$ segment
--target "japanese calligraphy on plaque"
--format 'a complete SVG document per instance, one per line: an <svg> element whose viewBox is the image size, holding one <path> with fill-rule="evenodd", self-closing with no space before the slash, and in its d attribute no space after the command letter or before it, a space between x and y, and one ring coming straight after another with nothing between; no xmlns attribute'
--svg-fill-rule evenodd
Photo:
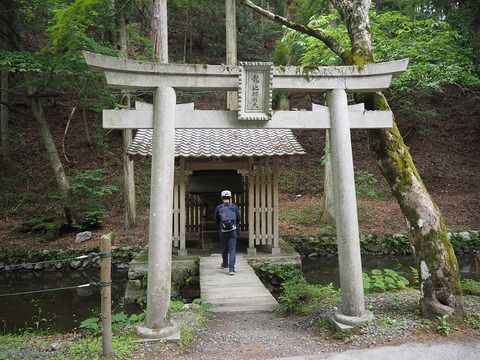
<svg viewBox="0 0 480 360"><path fill-rule="evenodd" d="M270 120L272 112L272 93L273 71L271 63L249 62L242 62L239 80L239 109L238 116L239 120Z"/></svg>

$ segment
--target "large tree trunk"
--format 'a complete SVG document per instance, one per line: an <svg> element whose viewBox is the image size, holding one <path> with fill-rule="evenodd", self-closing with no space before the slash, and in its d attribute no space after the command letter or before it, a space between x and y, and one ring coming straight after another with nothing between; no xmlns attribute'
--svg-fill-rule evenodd
<svg viewBox="0 0 480 360"><path fill-rule="evenodd" d="M392 129L374 129L368 131L370 148L398 203L407 222L411 242L420 274L421 300L421 308L424 316L429 317L446 314L461 317L463 306L459 275L458 263L451 243L448 238L443 216L426 189L414 163L408 148L405 144L395 122ZM331 0L346 22L352 45L351 64L362 66L369 63L373 63L373 49L369 29L369 21L368 12L371 1ZM364 99L368 110L390 110L388 103L384 95L380 94L367 94Z"/></svg>
<svg viewBox="0 0 480 360"><path fill-rule="evenodd" d="M371 151L374 155L380 168L400 206L408 226L411 242L420 276L421 298L420 302L423 316L432 318L438 315L448 314L459 318L462 313L462 296L459 278L459 270L457 260L452 245L448 238L443 215L427 191L411 157L408 147L404 144L403 139L395 123L392 129L381 129L369 130L369 142ZM378 94L375 109L381 110L388 109L388 103L383 95Z"/></svg>
<svg viewBox="0 0 480 360"><path fill-rule="evenodd" d="M68 180L66 175L51 133L43 111L43 109L40 98L33 97L31 100L31 108L34 116L38 123L41 135L45 146L48 159L55 176L59 190L61 191L64 201L64 210L67 223L71 224L73 223L78 224L78 218Z"/></svg>
<svg viewBox="0 0 480 360"><path fill-rule="evenodd" d="M122 129L123 143L123 164L124 186L124 224L126 231L134 228L136 224L136 205L135 190L134 167L134 162L130 157L127 152L132 140L132 129ZM123 11L119 11L119 37L121 48L121 57L128 58L128 49L126 27ZM130 95L127 91L126 96L126 101L127 109L130 109L131 105L130 99Z"/></svg>

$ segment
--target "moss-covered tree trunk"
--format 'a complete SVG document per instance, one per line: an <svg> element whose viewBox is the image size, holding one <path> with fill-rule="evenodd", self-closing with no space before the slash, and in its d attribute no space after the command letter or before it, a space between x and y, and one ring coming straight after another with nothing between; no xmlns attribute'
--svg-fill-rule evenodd
<svg viewBox="0 0 480 360"><path fill-rule="evenodd" d="M408 148L404 142L395 122L392 129L377 129L368 131L370 149L401 208L403 214L406 220L420 278L422 315L429 317L445 314L461 317L462 312L462 298L457 260L451 243L447 235L447 231L442 213L429 194L414 164ZM388 104L383 94L376 94L374 104L374 109L383 110L388 109Z"/></svg>
<svg viewBox="0 0 480 360"><path fill-rule="evenodd" d="M374 129L368 131L370 149L399 204L406 221L420 276L421 298L421 306L422 314L426 317L447 314L456 317L461 317L463 307L458 265L456 257L448 237L443 215L427 191L412 159L409 149L405 144L395 121L391 129ZM368 12L371 1L331 0L346 23L352 45L351 56L346 57L349 64L362 66L369 63L373 63L373 50L370 34ZM363 95L362 99L369 110L390 110L387 99L382 93Z"/></svg>

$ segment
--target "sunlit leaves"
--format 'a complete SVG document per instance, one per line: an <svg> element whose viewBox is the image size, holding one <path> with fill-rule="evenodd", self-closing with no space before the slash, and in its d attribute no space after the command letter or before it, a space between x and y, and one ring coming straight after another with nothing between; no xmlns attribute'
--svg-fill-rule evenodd
<svg viewBox="0 0 480 360"><path fill-rule="evenodd" d="M376 62L381 62L409 58L410 62L407 71L401 76L395 79L392 85L393 91L399 93L410 93L420 91L440 91L446 84L480 85L480 80L475 72L472 51L468 48L462 35L445 21L433 18L412 19L400 12L390 11L379 14L372 11L371 16L372 39L374 46L374 57ZM287 58L290 63L306 66L335 65L340 64L340 60L320 41L312 37L289 30L277 47L276 61ZM351 47L345 27L343 23L338 24L338 16L332 14L327 16L319 16L310 21L309 25L314 28L318 28L334 37L346 48Z"/></svg>

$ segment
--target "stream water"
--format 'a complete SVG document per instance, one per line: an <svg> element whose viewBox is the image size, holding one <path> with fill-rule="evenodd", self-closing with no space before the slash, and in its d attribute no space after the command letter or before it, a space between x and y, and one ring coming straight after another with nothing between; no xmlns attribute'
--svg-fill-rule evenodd
<svg viewBox="0 0 480 360"><path fill-rule="evenodd" d="M81 288L12 296L0 297L0 333L6 333L22 329L70 331L77 327L83 319L93 316L99 316L100 308L100 287L87 287ZM5 294L35 290L59 288L79 285L98 281L99 275L99 269L93 269L86 271L75 271L70 272L60 271L36 271L0 272L0 294ZM123 311L122 301L127 281L127 271L115 269L112 273L112 313Z"/></svg>
<svg viewBox="0 0 480 360"><path fill-rule="evenodd" d="M75 329L83 319L93 316L99 316L100 308L100 289L95 287L83 288L39 293L35 294L0 297L0 328L1 334L23 329L69 331ZM69 272L55 271L51 272L43 271L0 272L0 294L65 287L89 283L97 280L99 275L98 268L87 271L75 271ZM339 288L338 257L320 257L311 259L302 259L303 270L306 278L310 283L327 284L331 282ZM411 279L411 273L409 267L413 265L413 258L409 256L362 256L363 270L367 271L376 268L390 268ZM123 311L127 313L134 312L139 312L138 308L124 308L123 300L127 279L127 270L114 269L112 273L112 313ZM469 255L458 256L462 277L473 278L475 274L475 267L473 257Z"/></svg>
<svg viewBox="0 0 480 360"><path fill-rule="evenodd" d="M340 286L338 267L338 258L336 257L324 257L302 258L302 269L308 282L312 283L325 285L331 283L337 288ZM365 273L375 268L380 269L389 268L404 276L411 281L413 277L409 266L414 266L414 261L413 256L374 256L362 255L362 269ZM475 266L473 256L468 254L456 256L459 263L461 276L465 278L475 278Z"/></svg>

